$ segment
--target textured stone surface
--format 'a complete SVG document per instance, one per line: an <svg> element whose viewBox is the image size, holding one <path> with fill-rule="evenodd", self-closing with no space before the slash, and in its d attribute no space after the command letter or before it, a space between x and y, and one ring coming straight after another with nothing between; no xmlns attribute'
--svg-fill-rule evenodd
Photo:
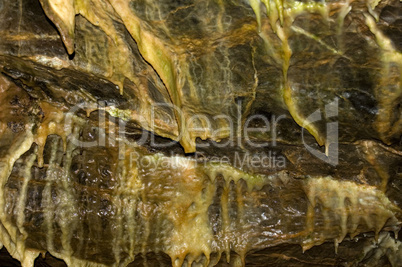
<svg viewBox="0 0 402 267"><path fill-rule="evenodd" d="M79 266L171 266L306 266L310 265L355 266L399 266L402 261L402 247L397 235L402 219L402 167L401 6L400 1L332 1L327 3L300 1L154 1L90 0L86 1L21 0L13 2L0 2L0 210L0 242L22 265ZM331 149L338 144L338 163L329 164L311 154L311 148L322 152ZM245 135L243 129L249 127L262 128L265 122L257 119L248 121L254 114L267 118L270 128ZM329 124L337 122L339 144L329 137ZM35 259L39 254L48 252L66 263L53 258ZM269 165L251 164L262 158L269 160ZM317 120L310 116L317 111L322 115ZM154 144L161 144L175 143L163 148ZM78 142L94 142L88 147Z"/></svg>

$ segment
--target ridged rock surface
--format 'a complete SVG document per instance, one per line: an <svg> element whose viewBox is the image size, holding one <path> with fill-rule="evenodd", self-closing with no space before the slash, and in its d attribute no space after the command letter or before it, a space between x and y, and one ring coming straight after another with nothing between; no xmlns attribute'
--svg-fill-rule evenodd
<svg viewBox="0 0 402 267"><path fill-rule="evenodd" d="M235 1L213 0L186 1L116 0L19 0L0 3L0 244L24 266L42 265L99 266L402 266L402 242L398 234L402 220L402 39L402 8L400 1L293 1L253 0ZM36 257L47 252L51 253L42 260ZM18 263L4 259L12 267Z"/></svg>

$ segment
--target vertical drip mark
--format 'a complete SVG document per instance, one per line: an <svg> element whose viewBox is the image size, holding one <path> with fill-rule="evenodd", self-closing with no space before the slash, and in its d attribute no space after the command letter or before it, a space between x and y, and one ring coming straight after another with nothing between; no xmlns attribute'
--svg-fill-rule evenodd
<svg viewBox="0 0 402 267"><path fill-rule="evenodd" d="M275 1L269 0L262 0L266 8L267 15L269 20L269 22L274 33L278 32L277 31L277 26L278 28L277 21L278 21L280 16L278 13L278 9L276 6Z"/></svg>
<svg viewBox="0 0 402 267"><path fill-rule="evenodd" d="M260 0L249 0L250 5L252 8L255 14L258 26L258 32L261 32L261 15L260 4L261 4Z"/></svg>
<svg viewBox="0 0 402 267"><path fill-rule="evenodd" d="M311 248L313 245L313 240L312 235L314 231L314 214L315 216L314 208L316 205L315 192L315 188L313 187L308 187L307 191L308 203L307 211L306 216L306 230L305 230L307 237L303 241L302 245L303 253L307 250Z"/></svg>
<svg viewBox="0 0 402 267"><path fill-rule="evenodd" d="M150 233L149 218L146 217L145 220L145 226L144 241L143 241L141 250L143 257L144 262L143 263L145 267L148 267L147 253L147 249L146 248L148 240ZM183 262L184 259L183 258L181 262Z"/></svg>
<svg viewBox="0 0 402 267"><path fill-rule="evenodd" d="M125 218L127 206L122 204L126 204L125 199L122 199L122 193L126 187L127 176L127 172L125 164L124 157L120 155L120 154L124 152L119 150L119 157L123 159L118 161L117 174L116 172L117 177L116 181L117 181L116 191L114 192L113 199L113 203L115 207L117 207L116 215L115 220L115 226L117 227L113 242L114 243L113 250L115 258L115 264L120 266L120 261L121 257L120 255L122 248L123 244L122 239L123 241L123 215ZM122 208L125 207L125 210Z"/></svg>
<svg viewBox="0 0 402 267"><path fill-rule="evenodd" d="M23 254L23 258L21 260L21 266L24 267L34 267L34 262L36 258L39 254L39 252L36 252L32 250L25 250Z"/></svg>
<svg viewBox="0 0 402 267"><path fill-rule="evenodd" d="M222 224L221 226L225 252L226 254L226 260L229 264L230 260L230 235L229 237L230 231L230 226L229 209L228 205L229 205L228 201L229 197L229 183L224 181L223 185L223 189L221 197L222 218ZM229 178L228 181L230 180Z"/></svg>
<svg viewBox="0 0 402 267"><path fill-rule="evenodd" d="M340 223L341 229L340 233L336 239L335 237L335 253L337 254L339 242L340 244L346 236L348 232L347 224L348 212L346 208L345 202L346 196L344 190L340 190L333 193L338 202L336 205L338 209L336 212L337 212L340 218Z"/></svg>
<svg viewBox="0 0 402 267"><path fill-rule="evenodd" d="M367 9L370 14L370 15L374 17L376 21L379 21L379 14L374 10L376 6L381 0L377 0L373 1L367 1Z"/></svg>
<svg viewBox="0 0 402 267"><path fill-rule="evenodd" d="M31 170L36 158L36 153L31 154L25 163L25 167L20 173L23 179L23 183L20 190L17 207L17 227L19 231L22 235L20 240L17 241L17 248L19 252L23 255L25 254L25 246L24 242L28 235L24 228L25 216L25 212L24 214L28 190L28 184L32 177Z"/></svg>
<svg viewBox="0 0 402 267"><path fill-rule="evenodd" d="M62 250L68 258L72 256L73 252L71 245L72 234L75 228L77 223L75 218L77 214L78 214L76 210L73 192L71 185L69 181L69 175L71 167L72 157L73 152L76 147L72 142L68 142L67 146L67 150L63 159L63 173L60 175L63 191L60 196L63 203L61 203L60 212L60 218L58 222L60 226L62 234L61 239ZM71 138L78 140L79 136L80 128L77 126L73 126L73 132Z"/></svg>
<svg viewBox="0 0 402 267"><path fill-rule="evenodd" d="M244 209L244 199L247 199L243 197L243 185L244 181L243 179L239 179L235 184L236 196L237 208L236 227L238 232L242 233L243 229L240 228L245 225L244 218L245 218ZM234 252L238 253L241 261L241 266L245 266L245 256L247 248L246 246L243 246L239 248Z"/></svg>
<svg viewBox="0 0 402 267"><path fill-rule="evenodd" d="M132 199L128 198L126 198L124 204L124 205L126 212L127 223L129 243L129 256L132 262L135 258L135 238L137 234L136 231L135 212L137 208L136 201Z"/></svg>
<svg viewBox="0 0 402 267"><path fill-rule="evenodd" d="M127 225L129 242L129 256L132 261L134 261L136 252L136 237L140 235L139 230L138 232L136 225L140 223L136 221L136 214L138 207L138 202L137 197L138 191L136 190L140 187L138 175L138 170L136 165L132 160L132 151L128 149L124 158L125 160L124 173L123 177L126 183L124 187L125 192L123 202Z"/></svg>
<svg viewBox="0 0 402 267"><path fill-rule="evenodd" d="M375 227L375 237L378 242L379 234L380 232L385 225L388 220L389 218L390 220L390 216L382 216L378 214L375 214L375 220L376 218Z"/></svg>
<svg viewBox="0 0 402 267"><path fill-rule="evenodd" d="M194 257L190 254L188 254L186 258L187 262L187 266L190 267L192 267L192 265L194 261Z"/></svg>
<svg viewBox="0 0 402 267"><path fill-rule="evenodd" d="M242 182L240 182L244 180L239 180L236 184L236 194L237 198L238 214L237 218L238 222L237 225L241 226L244 225L244 202L242 188Z"/></svg>
<svg viewBox="0 0 402 267"><path fill-rule="evenodd" d="M224 31L223 22L223 18L225 14L225 8L223 0L219 0L218 2L219 8L219 12L216 20L217 24L218 31L221 33L225 32Z"/></svg>
<svg viewBox="0 0 402 267"><path fill-rule="evenodd" d="M236 127L237 145L243 148L242 135L242 110L242 98L238 98L236 102L236 123L237 124ZM215 180L215 176L213 176L214 178Z"/></svg>
<svg viewBox="0 0 402 267"><path fill-rule="evenodd" d="M184 261L184 257L186 256L181 255L180 256L172 259L173 266L176 267L183 267Z"/></svg>
<svg viewBox="0 0 402 267"><path fill-rule="evenodd" d="M113 238L113 251L115 258L115 264L118 266L120 263L120 257L121 247L122 243L121 243L123 235L123 224L122 215L123 217L122 210L122 202L120 198L120 194L117 194L117 195L113 197L113 201L117 208L115 222L116 231Z"/></svg>
<svg viewBox="0 0 402 267"><path fill-rule="evenodd" d="M210 261L209 259L208 264L205 265L207 266L215 266L219 263L221 256L222 253L221 250L218 250L217 252L210 255L209 254Z"/></svg>
<svg viewBox="0 0 402 267"><path fill-rule="evenodd" d="M38 167L42 168L43 166L43 156L44 148L47 138L47 136L43 137L42 135L42 137L38 137L38 139L36 141L38 145L38 149L37 153L38 159Z"/></svg>
<svg viewBox="0 0 402 267"><path fill-rule="evenodd" d="M46 231L46 238L47 250L51 252L54 251L54 240L53 217L55 208L55 204L52 200L51 191L52 184L55 179L57 179L57 175L54 170L57 168L57 161L58 139L53 137L52 141L50 158L49 165L46 174L46 184L44 189L43 194L45 205L44 217L45 221Z"/></svg>
<svg viewBox="0 0 402 267"><path fill-rule="evenodd" d="M324 231L321 231L320 239L322 243L323 242L324 242L326 238L326 229L330 229L330 223L331 221L329 216L328 211L327 209L323 207L321 212L322 212L324 223Z"/></svg>
<svg viewBox="0 0 402 267"><path fill-rule="evenodd" d="M148 267L147 255L147 246L148 240L150 233L150 224L149 211L148 211L146 206L147 198L147 193L146 191L147 185L144 185L143 190L141 190L142 200L142 207L143 211L142 211L144 226L144 234L142 238L141 251L143 258L144 262L143 263L145 267Z"/></svg>
<svg viewBox="0 0 402 267"><path fill-rule="evenodd" d="M344 22L345 18L349 13L352 9L351 5L350 7L350 1L352 0L346 0L343 4L337 18L338 26L337 31L339 47L340 47L340 51L344 52L343 48L343 44L341 36L343 32Z"/></svg>
<svg viewBox="0 0 402 267"><path fill-rule="evenodd" d="M207 226L210 227L209 232L213 232L211 228L211 222L209 215L209 208L213 203L213 201L215 190L214 186L212 182L209 177L208 175L206 179L209 180L208 185L203 189L203 193L202 194L204 199L205 211L206 217L207 215L206 222ZM210 248L208 251L204 251L204 252L206 259L205 265L208 266L215 265L214 262L214 258L210 256L212 253ZM214 238L213 233L211 233L211 241Z"/></svg>
<svg viewBox="0 0 402 267"><path fill-rule="evenodd" d="M393 231L395 236L395 239L398 240L398 235L400 230L400 226L399 229Z"/></svg>
<svg viewBox="0 0 402 267"><path fill-rule="evenodd" d="M359 218L358 214L354 214L354 211L358 210L358 197L354 196L350 196L350 198L348 198L350 202L350 212L351 216L350 217L351 225L351 229L349 230L350 234L350 237L353 238L358 234L357 227L358 227L360 216Z"/></svg>
<svg viewBox="0 0 402 267"><path fill-rule="evenodd" d="M277 13L278 13L280 23L282 26L284 22L283 5L283 0L275 0L276 8Z"/></svg>
<svg viewBox="0 0 402 267"><path fill-rule="evenodd" d="M77 251L81 251L84 256L86 254L87 246L86 247L87 241L86 239L89 234L85 228L85 221L88 221L87 217L87 213L85 213L85 215L80 218L82 218L78 230L79 231L77 236L79 239L79 243L77 247ZM79 192L80 196L79 197L80 201L83 201L82 192ZM79 208L78 212L82 214L81 208Z"/></svg>

